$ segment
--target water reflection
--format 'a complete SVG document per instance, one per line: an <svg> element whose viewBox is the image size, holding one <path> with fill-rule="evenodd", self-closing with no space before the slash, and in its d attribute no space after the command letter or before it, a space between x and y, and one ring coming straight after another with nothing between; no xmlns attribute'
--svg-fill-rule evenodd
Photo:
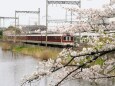
<svg viewBox="0 0 115 86"><path fill-rule="evenodd" d="M95 82L90 82L83 80L73 80L65 82L62 86L115 86L115 83L112 82L112 78L111 80L107 79L103 79L101 83L101 81L100 79L98 83L94 81ZM114 79L114 81L115 81L115 80Z"/></svg>
<svg viewBox="0 0 115 86"><path fill-rule="evenodd" d="M37 62L35 60L28 56L18 55L20 54L15 54L9 51L2 51L0 48L0 86L20 86L20 82L22 77L24 76L22 75L31 74L35 69L36 64L37 66Z"/></svg>

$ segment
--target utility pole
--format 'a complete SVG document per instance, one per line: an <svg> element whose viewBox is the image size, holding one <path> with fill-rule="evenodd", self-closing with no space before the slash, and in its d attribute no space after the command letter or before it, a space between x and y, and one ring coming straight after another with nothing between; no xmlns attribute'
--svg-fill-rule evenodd
<svg viewBox="0 0 115 86"><path fill-rule="evenodd" d="M5 22L3 17L3 30L5 27Z"/></svg>
<svg viewBox="0 0 115 86"><path fill-rule="evenodd" d="M48 23L48 0L46 0L46 48L47 46L47 35Z"/></svg>
<svg viewBox="0 0 115 86"><path fill-rule="evenodd" d="M81 42L81 30L79 28L79 45ZM78 1L80 1L79 6L80 10L81 8L81 0ZM80 20L79 20L81 24L81 12L80 14Z"/></svg>
<svg viewBox="0 0 115 86"><path fill-rule="evenodd" d="M18 29L20 25L19 24L19 15L18 18Z"/></svg>
<svg viewBox="0 0 115 86"><path fill-rule="evenodd" d="M112 4L111 1L112 0L110 0L109 4L111 5Z"/></svg>
<svg viewBox="0 0 115 86"><path fill-rule="evenodd" d="M31 14L36 14L40 16L39 14L40 14L40 9L38 9L39 11L15 11L15 29L17 27L16 14L18 13ZM39 22L39 18L41 17L37 18L38 23ZM19 21L18 22L19 24ZM16 34L15 33L15 35L16 35Z"/></svg>
<svg viewBox="0 0 115 86"><path fill-rule="evenodd" d="M70 12L71 12L71 25L72 23L72 15L73 17L72 12L72 8Z"/></svg>
<svg viewBox="0 0 115 86"><path fill-rule="evenodd" d="M17 26L16 21L16 10L15 12L15 32L14 43L16 42L16 24Z"/></svg>
<svg viewBox="0 0 115 86"><path fill-rule="evenodd" d="M40 8L38 8L38 25L40 25Z"/></svg>
<svg viewBox="0 0 115 86"><path fill-rule="evenodd" d="M71 0L67 1L50 1L46 0L46 47L47 45L47 35L48 23L48 5L51 4L66 4L75 5L79 5L80 1L69 1Z"/></svg>
<svg viewBox="0 0 115 86"><path fill-rule="evenodd" d="M1 18L0 20L0 29L1 27Z"/></svg>
<svg viewBox="0 0 115 86"><path fill-rule="evenodd" d="M67 13L67 10L66 8L65 19L67 23L67 15L68 17Z"/></svg>
<svg viewBox="0 0 115 86"><path fill-rule="evenodd" d="M16 10L15 12L15 29L16 27Z"/></svg>

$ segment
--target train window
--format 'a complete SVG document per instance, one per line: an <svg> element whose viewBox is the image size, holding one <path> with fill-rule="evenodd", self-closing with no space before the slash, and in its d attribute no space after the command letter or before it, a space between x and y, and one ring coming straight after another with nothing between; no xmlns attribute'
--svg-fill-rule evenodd
<svg viewBox="0 0 115 86"><path fill-rule="evenodd" d="M71 41L71 37L67 36L66 39L66 41Z"/></svg>
<svg viewBox="0 0 115 86"><path fill-rule="evenodd" d="M68 35L66 41L69 41L69 38Z"/></svg>
<svg viewBox="0 0 115 86"><path fill-rule="evenodd" d="M64 37L64 40L66 40L66 37Z"/></svg>
<svg viewBox="0 0 115 86"><path fill-rule="evenodd" d="M69 41L73 40L71 38L71 37L69 37Z"/></svg>
<svg viewBox="0 0 115 86"><path fill-rule="evenodd" d="M72 39L69 35L69 40L67 41L71 41Z"/></svg>
<svg viewBox="0 0 115 86"><path fill-rule="evenodd" d="M68 37L66 37L66 42L68 39Z"/></svg>
<svg viewBox="0 0 115 86"><path fill-rule="evenodd" d="M71 40L73 40L73 37L71 37Z"/></svg>
<svg viewBox="0 0 115 86"><path fill-rule="evenodd" d="M69 41L73 40L73 37L69 36L67 36L62 39L65 41Z"/></svg>
<svg viewBox="0 0 115 86"><path fill-rule="evenodd" d="M68 35L68 40L66 41L70 41L71 39Z"/></svg>

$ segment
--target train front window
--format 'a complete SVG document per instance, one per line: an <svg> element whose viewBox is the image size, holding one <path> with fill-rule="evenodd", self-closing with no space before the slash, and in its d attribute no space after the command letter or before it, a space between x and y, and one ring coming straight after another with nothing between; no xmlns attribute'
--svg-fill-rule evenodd
<svg viewBox="0 0 115 86"><path fill-rule="evenodd" d="M69 40L67 41L71 41L71 37L69 35Z"/></svg>
<svg viewBox="0 0 115 86"><path fill-rule="evenodd" d="M66 41L69 41L69 37L66 37Z"/></svg>
<svg viewBox="0 0 115 86"><path fill-rule="evenodd" d="M69 36L67 36L66 39L66 41L71 41L71 37Z"/></svg>
<svg viewBox="0 0 115 86"><path fill-rule="evenodd" d="M69 41L73 40L71 36L68 36L68 41Z"/></svg>
<svg viewBox="0 0 115 86"><path fill-rule="evenodd" d="M65 41L69 41L73 40L73 37L69 36L67 36L62 39Z"/></svg>

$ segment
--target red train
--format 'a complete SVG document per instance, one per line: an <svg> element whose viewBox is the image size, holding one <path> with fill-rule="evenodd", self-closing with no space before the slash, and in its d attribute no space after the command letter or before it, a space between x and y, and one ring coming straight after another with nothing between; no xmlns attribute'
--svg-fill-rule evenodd
<svg viewBox="0 0 115 86"><path fill-rule="evenodd" d="M47 34L47 43L48 45L52 45L67 46L73 46L74 44L74 36L70 34L66 33L68 34ZM30 43L45 44L46 44L46 34L30 34L28 35L16 35L16 37L14 35L9 35L8 38L9 41L13 41L14 40L14 36L16 39L16 42Z"/></svg>

